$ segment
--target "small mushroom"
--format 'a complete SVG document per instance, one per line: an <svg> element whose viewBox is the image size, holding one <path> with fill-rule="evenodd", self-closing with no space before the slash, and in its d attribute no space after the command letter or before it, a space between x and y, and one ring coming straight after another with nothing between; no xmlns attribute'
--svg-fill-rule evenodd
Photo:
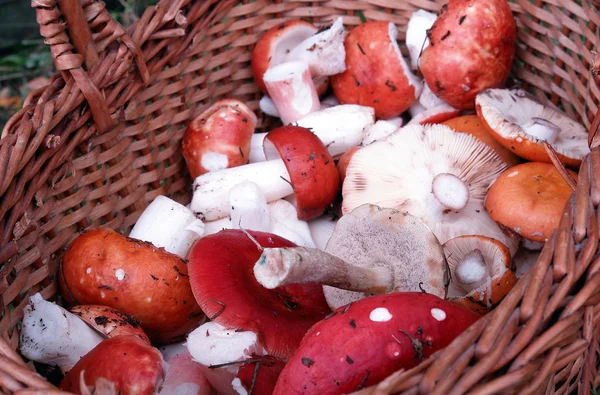
<svg viewBox="0 0 600 395"><path fill-rule="evenodd" d="M268 161L255 163L205 174L195 179L193 188L194 193L190 208L199 216L209 222L228 216L229 212L227 197L231 188L243 181L251 181L257 184L269 203L294 193L298 201L298 218L304 220L318 217L333 200L336 196L339 188L339 176L334 162L321 140L307 129L295 126L285 126L271 131L265 138L263 145Z"/></svg>
<svg viewBox="0 0 600 395"><path fill-rule="evenodd" d="M351 394L358 389L375 385L395 371L412 368L448 345L458 336L482 316L432 295L423 293L395 293L373 296L339 308L330 317L315 324L306 334L296 352L286 365L280 375L272 395L307 394Z"/></svg>
<svg viewBox="0 0 600 395"><path fill-rule="evenodd" d="M492 219L511 231L532 242L543 243L550 237L559 224L564 207L572 192L570 188L552 164L536 162L528 162L512 167L501 174L490 188L485 199L485 207ZM576 180L577 174L569 170L572 177Z"/></svg>
<svg viewBox="0 0 600 395"><path fill-rule="evenodd" d="M74 393L80 393L80 375L84 376L83 382L87 385L93 385L98 377L102 377L114 383L117 393L128 394L153 395L158 389L164 378L163 358L159 351L136 336L118 336L103 341L77 362L73 368L64 378L60 385L60 389L66 391Z"/></svg>
<svg viewBox="0 0 600 395"><path fill-rule="evenodd" d="M422 83L412 73L401 53L397 41L397 28L392 22L376 21L370 21L353 28L345 39L346 59L346 71L331 77L333 91L342 104L356 104L374 107L377 118L386 119L397 116L409 108L417 99L422 88Z"/></svg>
<svg viewBox="0 0 600 395"><path fill-rule="evenodd" d="M517 279L511 268L511 255L509 249L499 241L485 236L470 235L457 237L447 241L443 246L451 273L451 280L448 292L448 299L457 304L484 315L493 307L499 304L516 283Z"/></svg>
<svg viewBox="0 0 600 395"><path fill-rule="evenodd" d="M205 173L243 165L248 163L251 136L254 132L257 122L257 118L250 108L238 100L232 99L225 99L217 102L195 118L187 127L182 143L182 152L191 176L195 178Z"/></svg>
<svg viewBox="0 0 600 395"><path fill-rule="evenodd" d="M307 283L318 283L326 285L323 289L329 306L333 309L365 297L372 293L379 293L421 291L445 297L449 279L449 273L441 245L431 231L418 219L400 211L368 205L364 205L343 216L338 222L324 251L299 247L295 248L265 248L254 268L254 274L259 283L270 289L290 284Z"/></svg>
<svg viewBox="0 0 600 395"><path fill-rule="evenodd" d="M583 157L590 152L587 144L588 134L584 127L553 108L544 106L533 99L525 92L521 90L489 89L478 94L475 101L477 113L483 124L490 134L505 147L517 155L530 161L552 163L542 143L545 141L553 147L562 163L570 167L575 168L579 166Z"/></svg>
<svg viewBox="0 0 600 395"><path fill-rule="evenodd" d="M484 126L478 116L473 114L456 117L441 123L446 126L447 126L456 131L466 133L476 137L498 153L508 166L511 167L521 163L521 159L491 136L490 134Z"/></svg>
<svg viewBox="0 0 600 395"><path fill-rule="evenodd" d="M506 169L506 165L497 153L473 136L456 132L443 125L409 125L398 130L383 140L379 140L357 151L351 159L347 169L342 191L343 198L342 210L345 215L362 204L369 203L405 211L421 219L430 227L441 243L461 235L478 234L494 238L507 245L514 255L518 245L518 239L506 236L485 210L483 205L487 190L501 172Z"/></svg>
<svg viewBox="0 0 600 395"><path fill-rule="evenodd" d="M108 337L113 337L125 335L133 335L138 337L150 345L150 341L148 337L141 328L141 323L133 317L116 309L100 305L78 305L70 308L71 313L76 315L94 329Z"/></svg>
<svg viewBox="0 0 600 395"><path fill-rule="evenodd" d="M293 247L294 244L278 236L268 233L238 230L224 230L219 233L201 238L192 249L189 260L190 278L194 295L203 310L212 321L227 328L251 331L257 334L260 342L270 355L285 360L290 357L308 328L331 312L326 303L321 286L315 284L295 285L269 290L261 286L254 277L252 270L264 247Z"/></svg>
<svg viewBox="0 0 600 395"><path fill-rule="evenodd" d="M320 109L320 103L318 93L311 77L308 64L300 61L292 61L279 64L268 69L264 75L263 80L266 85L271 98L284 125L292 123L307 115Z"/></svg>

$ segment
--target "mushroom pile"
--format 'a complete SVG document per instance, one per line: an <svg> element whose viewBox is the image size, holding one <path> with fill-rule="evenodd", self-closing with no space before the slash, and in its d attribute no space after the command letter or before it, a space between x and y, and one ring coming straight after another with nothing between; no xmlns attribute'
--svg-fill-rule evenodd
<svg viewBox="0 0 600 395"><path fill-rule="evenodd" d="M107 229L92 229L74 238L64 256L57 276L68 311L36 294L25 309L20 349L24 357L59 367L65 375L60 388L76 393L105 385L120 393L234 394L333 394L350 392L377 383L396 370L411 368L447 344L504 299L553 233L577 177L576 169L589 151L583 126L521 90L505 88L515 51L516 25L507 0L451 0L437 15L421 10L410 16L405 43L398 43L398 27L391 22L367 21L347 31L342 17L323 29L303 20L290 20L272 27L259 38L252 53L252 73L262 96L259 117L246 103L232 97L209 104L187 126L181 150L192 179L192 200L179 203L164 195L153 199L127 236ZM279 120L280 126L265 131L260 129L265 115ZM407 47L410 59L403 58L402 45Z"/></svg>

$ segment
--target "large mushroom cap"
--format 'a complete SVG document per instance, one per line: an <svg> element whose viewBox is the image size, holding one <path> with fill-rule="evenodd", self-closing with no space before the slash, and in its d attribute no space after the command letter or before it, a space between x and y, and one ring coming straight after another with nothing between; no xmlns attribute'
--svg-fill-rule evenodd
<svg viewBox="0 0 600 395"><path fill-rule="evenodd" d="M260 340L269 354L282 359L290 358L305 332L315 323L325 317L330 311L327 305L320 285L312 284L294 284L271 290L265 288L256 281L253 272L253 266L260 257L262 249L256 243L263 247L293 247L294 244L278 236L268 233L238 230L224 230L219 233L204 237L195 244L190 254L189 273L193 293L202 309L211 320L227 328L249 330L258 334Z"/></svg>
<svg viewBox="0 0 600 395"><path fill-rule="evenodd" d="M498 239L511 248L511 252L516 252L518 241L505 235L485 211L483 204L488 187L506 167L504 161L490 148L473 136L456 132L443 125L410 125L398 130L389 136L357 151L350 161L343 186L343 213L346 214L362 204L369 203L405 211L421 219L430 227L441 243L461 235L478 234Z"/></svg>
<svg viewBox="0 0 600 395"><path fill-rule="evenodd" d="M578 167L585 155L590 152L587 144L588 134L583 126L553 108L544 106L531 98L527 93L521 90L489 89L478 94L476 98L476 109L478 115L491 135L503 145L526 160L550 163L551 161L542 143L546 140L554 149L562 162L569 167Z"/></svg>
<svg viewBox="0 0 600 395"><path fill-rule="evenodd" d="M457 237L446 242L443 246L451 273L451 280L447 297L455 303L479 313L484 314L494 306L498 304L517 282L517 278L511 268L511 257L509 249L503 244L497 240L482 236L471 235Z"/></svg>
<svg viewBox="0 0 600 395"><path fill-rule="evenodd" d="M528 162L511 168L501 174L489 190L485 202L485 207L492 219L528 240L536 242L545 242L558 226L565 204L571 195L572 191L553 164L534 162ZM577 179L577 174L570 171L573 178Z"/></svg>
<svg viewBox="0 0 600 395"><path fill-rule="evenodd" d="M446 295L449 278L448 268L441 245L429 228L419 219L404 212L366 204L357 208L339 220L326 246L325 251L359 267L388 267L392 276L392 292L426 292L444 298ZM333 309L368 296L359 292L354 292L328 286L324 286L324 292L329 305Z"/></svg>

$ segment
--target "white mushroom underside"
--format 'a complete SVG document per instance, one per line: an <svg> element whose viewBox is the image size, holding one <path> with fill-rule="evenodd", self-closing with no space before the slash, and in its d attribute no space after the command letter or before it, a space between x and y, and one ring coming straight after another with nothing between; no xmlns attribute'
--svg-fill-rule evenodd
<svg viewBox="0 0 600 395"><path fill-rule="evenodd" d="M483 206L485 195L490 185L506 167L501 158L492 150L475 138L467 134L457 134L444 125L411 125L400 129L385 139L377 141L355 153L348 166L346 179L343 185L343 212L347 213L356 207L366 203L376 204L382 207L395 208L409 213L424 220L442 243L454 237L471 234L478 234L498 239L508 246L512 252L516 252L516 243L508 239L487 213ZM432 184L435 177L442 173L453 174L462 180L469 190L469 200L463 209L457 212L446 208L432 195Z"/></svg>
<svg viewBox="0 0 600 395"><path fill-rule="evenodd" d="M524 91L518 90L490 89L479 94L476 99L476 103L481 106L482 115L493 130L507 139L528 139L535 142L541 142L543 137L552 136L554 141L548 141L557 152L570 158L581 159L590 152L587 143L588 134L583 126L559 112L549 107L545 107L541 104L529 98ZM531 118L541 118L559 127L561 131L556 134L551 131L541 131L539 127L530 128L528 129L538 137L527 133L524 127L530 122Z"/></svg>

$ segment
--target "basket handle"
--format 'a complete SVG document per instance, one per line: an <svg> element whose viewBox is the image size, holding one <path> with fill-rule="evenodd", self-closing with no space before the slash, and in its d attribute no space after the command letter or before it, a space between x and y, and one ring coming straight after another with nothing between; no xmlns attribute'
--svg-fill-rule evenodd
<svg viewBox="0 0 600 395"><path fill-rule="evenodd" d="M98 62L99 56L95 49L92 35L81 4L79 0L32 0L31 5L36 11L36 18L40 27L40 31L51 51L55 66L63 74L67 73L71 75L89 105L98 132L103 133L115 125L116 121L112 119L106 100L98 88L93 82L83 67L84 60L89 71ZM60 21L61 17L66 21L66 25ZM67 35L67 26L70 31Z"/></svg>

